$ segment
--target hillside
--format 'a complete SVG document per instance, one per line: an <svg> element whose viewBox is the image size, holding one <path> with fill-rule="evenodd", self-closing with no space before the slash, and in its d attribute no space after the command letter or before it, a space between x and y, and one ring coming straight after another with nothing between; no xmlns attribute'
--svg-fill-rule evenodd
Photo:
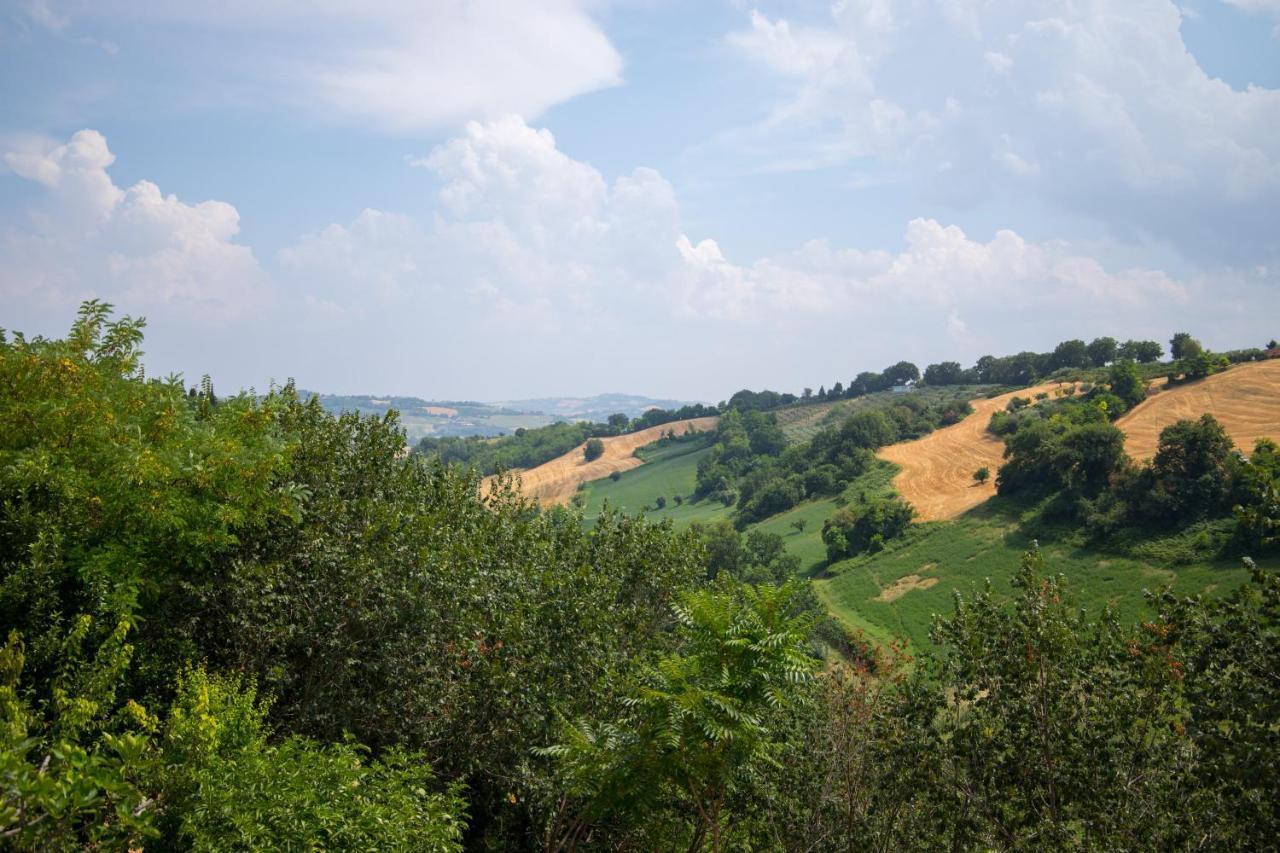
<svg viewBox="0 0 1280 853"><path fill-rule="evenodd" d="M1239 449L1249 453L1258 437L1280 438L1280 358L1264 362L1240 364L1224 372L1190 383L1169 387L1163 381L1152 388L1147 399L1117 421L1117 425L1126 433L1126 450L1135 461L1150 458L1155 452L1160 430L1180 419L1193 419L1208 411L1218 420Z"/></svg>
<svg viewBox="0 0 1280 853"><path fill-rule="evenodd" d="M706 417L668 423L624 435L602 438L604 454L591 462L585 461L582 444L548 463L518 473L524 494L545 504L567 505L581 484L638 467L645 462L633 454L637 449L656 442L665 435L672 433L678 436L714 429L719 418Z"/></svg>
<svg viewBox="0 0 1280 853"><path fill-rule="evenodd" d="M995 471L1001 461L1004 446L1003 441L986 430L993 412L1003 410L1013 397L1032 397L1039 393L1053 393L1064 386L1058 382L972 401L974 412L958 423L938 430L922 438L885 447L876 452L879 457L899 466L901 470L894 480L894 485L902 496L914 505L920 521L934 521L953 518L982 503L995 494ZM993 474L986 484L977 484L973 478L974 471L987 466Z"/></svg>
<svg viewBox="0 0 1280 853"><path fill-rule="evenodd" d="M381 416L390 410L397 411L408 441L412 444L425 437L464 436L496 436L509 433L519 428L534 428L552 424L556 418L541 411L503 404L492 404L470 401L437 401L408 396L347 395L325 394L309 391L298 391L303 398L315 397L326 410L336 415L347 412Z"/></svg>
<svg viewBox="0 0 1280 853"><path fill-rule="evenodd" d="M621 413L635 419L651 409L674 410L693 403L689 401L653 398L642 395L618 393L607 393L586 397L556 397L534 398L497 402L492 405L516 410L540 413L557 420L605 422L610 415Z"/></svg>

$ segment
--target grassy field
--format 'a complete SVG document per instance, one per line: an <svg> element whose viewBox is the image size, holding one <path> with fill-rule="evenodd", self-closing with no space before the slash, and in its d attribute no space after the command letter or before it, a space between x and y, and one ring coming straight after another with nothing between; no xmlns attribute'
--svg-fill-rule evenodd
<svg viewBox="0 0 1280 853"><path fill-rule="evenodd" d="M929 627L934 613L951 614L955 592L969 598L990 579L996 592L1011 593L1009 582L1032 538L1021 521L1026 509L999 497L952 521L924 524L880 554L855 558L836 564L814 580L818 594L840 620L878 640L896 635L908 639L916 648L927 648ZM1194 532L1163 540L1151 540L1124 555L1084 546L1075 535L1056 537L1041 531L1039 540L1047 571L1067 576L1077 604L1096 614L1108 605L1126 622L1146 614L1143 590L1157 591L1170 584L1178 594L1227 593L1248 576L1238 561L1204 558L1181 564L1168 556L1174 552L1184 558Z"/></svg>
<svg viewBox="0 0 1280 853"><path fill-rule="evenodd" d="M679 529L695 521L707 521L729 516L730 510L718 502L704 500L695 505L687 500L679 507L673 499L677 494L687 499L694 490L698 462L711 451L709 437L644 448L638 451L647 464L621 474L617 480L605 478L590 482L581 493L584 498L584 521L593 523L605 505L631 513L646 510L646 517L654 522L670 518ZM666 498L666 507L661 510L653 509L658 496Z"/></svg>

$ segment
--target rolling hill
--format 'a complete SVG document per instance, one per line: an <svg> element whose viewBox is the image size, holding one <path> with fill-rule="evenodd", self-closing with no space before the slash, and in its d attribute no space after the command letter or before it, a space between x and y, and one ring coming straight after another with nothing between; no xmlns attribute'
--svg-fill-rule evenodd
<svg viewBox="0 0 1280 853"><path fill-rule="evenodd" d="M667 434L683 435L713 430L718 420L715 416L667 423L624 435L603 438L604 454L591 462L585 461L582 444L557 458L531 469L518 472L524 494L544 504L568 505L580 484L606 477L615 472L627 471L644 464L642 459L634 455L637 449L654 443Z"/></svg>
<svg viewBox="0 0 1280 853"><path fill-rule="evenodd" d="M1118 420L1117 425L1126 433L1126 450L1135 461L1149 458L1155 453L1160 430L1180 419L1194 419L1207 412L1218 420L1239 449L1249 453L1258 438L1280 439L1280 358L1268 361L1238 365L1224 372L1193 382L1170 387L1163 381L1151 388L1148 399Z"/></svg>

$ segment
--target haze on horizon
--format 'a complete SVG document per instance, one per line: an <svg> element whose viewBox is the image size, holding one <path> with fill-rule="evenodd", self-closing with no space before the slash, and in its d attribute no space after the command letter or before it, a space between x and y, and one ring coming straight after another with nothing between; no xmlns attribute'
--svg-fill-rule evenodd
<svg viewBox="0 0 1280 853"><path fill-rule="evenodd" d="M1185 328L1213 349L1264 344L1280 311L1280 10L1278 0L1115 0L1091 3L874 0L683 4L667 0L549 0L534 2L247 3L30 0L0 4L0 328L61 335L80 301L96 296L148 321L148 372L212 375L220 391L292 378L315 391L494 400L616 391L713 402L744 386L795 390L899 361L973 360L1095 335L1164 339Z"/></svg>

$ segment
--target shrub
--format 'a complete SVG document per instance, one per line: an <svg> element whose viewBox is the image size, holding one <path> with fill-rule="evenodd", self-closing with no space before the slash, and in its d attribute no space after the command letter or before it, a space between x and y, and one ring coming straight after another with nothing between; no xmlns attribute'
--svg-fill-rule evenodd
<svg viewBox="0 0 1280 853"><path fill-rule="evenodd" d="M977 484L984 484L990 479L990 469L986 465L974 471L973 478Z"/></svg>
<svg viewBox="0 0 1280 853"><path fill-rule="evenodd" d="M832 562L868 551L874 553L882 549L887 541L900 536L909 528L915 513L910 504L897 497L873 499L839 511L824 522L822 538L827 548L828 560Z"/></svg>
<svg viewBox="0 0 1280 853"><path fill-rule="evenodd" d="M602 456L604 451L604 445L602 440L598 438L592 438L587 441L584 446L584 457L587 462L592 461Z"/></svg>

